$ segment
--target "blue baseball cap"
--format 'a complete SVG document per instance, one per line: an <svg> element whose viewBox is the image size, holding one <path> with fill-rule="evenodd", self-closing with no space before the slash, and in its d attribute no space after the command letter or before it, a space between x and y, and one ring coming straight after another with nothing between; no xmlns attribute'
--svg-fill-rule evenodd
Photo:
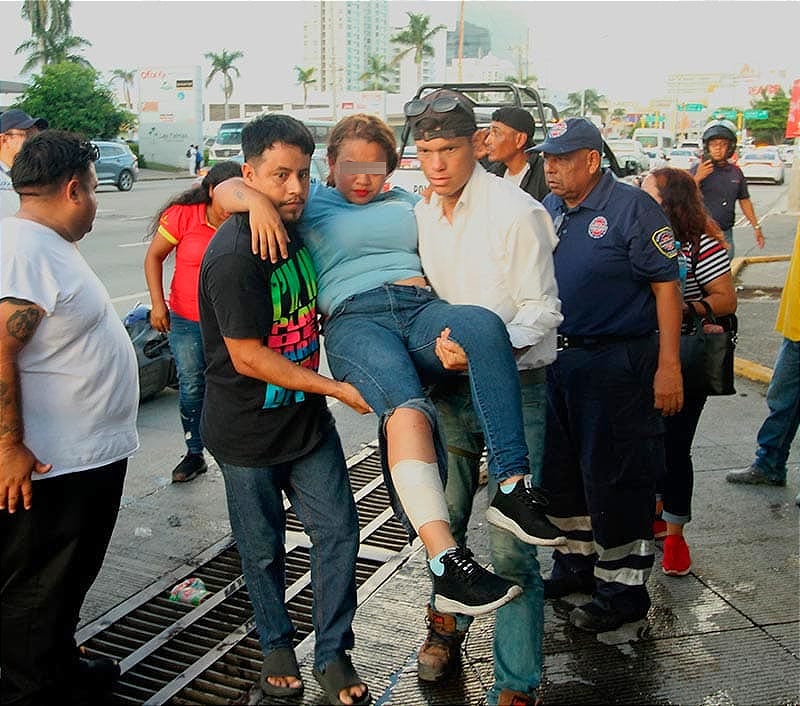
<svg viewBox="0 0 800 706"><path fill-rule="evenodd" d="M19 109L11 109L0 114L0 133L4 133L12 129L26 130L34 126L40 129L46 129L48 126L48 121L43 118L33 118L23 111Z"/></svg>
<svg viewBox="0 0 800 706"><path fill-rule="evenodd" d="M577 117L560 121L552 125L548 131L547 138L539 144L533 147L533 151L559 155L569 153L584 148L596 150L602 154L603 148L603 141L600 131L594 123L584 117Z"/></svg>

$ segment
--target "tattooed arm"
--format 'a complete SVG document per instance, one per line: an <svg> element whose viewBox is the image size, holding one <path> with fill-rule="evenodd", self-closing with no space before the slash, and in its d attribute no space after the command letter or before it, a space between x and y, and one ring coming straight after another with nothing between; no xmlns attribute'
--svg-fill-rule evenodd
<svg viewBox="0 0 800 706"><path fill-rule="evenodd" d="M20 387L17 360L20 352L33 336L44 313L41 308L28 301L11 298L0 299L0 511L7 509L9 513L14 513L21 498L24 509L30 509L32 501L32 488L31 477L33 472L44 473L50 470L51 465L40 462L23 443L23 426Z"/></svg>

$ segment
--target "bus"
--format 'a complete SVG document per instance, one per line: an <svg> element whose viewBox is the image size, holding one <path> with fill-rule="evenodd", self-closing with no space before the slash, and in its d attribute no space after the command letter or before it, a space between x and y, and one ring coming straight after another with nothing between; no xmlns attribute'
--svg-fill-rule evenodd
<svg viewBox="0 0 800 706"><path fill-rule="evenodd" d="M244 127L250 120L237 120L225 120L220 126L213 144L209 149L208 166L212 166L217 162L235 158L241 153L241 134ZM326 146L329 135L335 123L330 121L310 120L301 120L313 136L316 148Z"/></svg>
<svg viewBox="0 0 800 706"><path fill-rule="evenodd" d="M640 142L645 150L662 149L665 153L674 147L674 136L670 131L662 128L638 128L633 131L632 139Z"/></svg>

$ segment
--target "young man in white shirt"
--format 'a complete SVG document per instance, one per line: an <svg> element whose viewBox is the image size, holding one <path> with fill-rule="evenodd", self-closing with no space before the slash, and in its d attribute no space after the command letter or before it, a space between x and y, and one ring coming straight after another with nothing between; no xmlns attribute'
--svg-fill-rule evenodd
<svg viewBox="0 0 800 706"><path fill-rule="evenodd" d="M556 331L562 319L551 254L557 242L551 219L544 208L515 184L486 172L474 159L472 140L476 128L471 102L462 94L442 89L406 105L419 159L433 190L430 203L420 202L416 208L422 265L429 282L438 295L451 303L481 305L497 313L505 322L518 364L523 400L523 415L532 471L525 484L536 487L541 472L545 411L545 367L556 357ZM523 586L523 595L497 611L494 642L494 682L487 695L487 704L535 704L542 670L543 588L535 546L518 541L511 533L490 524L492 562L496 573ZM484 442L471 403L467 375L435 388L432 394L447 440L449 453L446 492L453 534L463 542L478 481L478 469ZM423 680L437 681L452 667L471 619L466 616L442 614L428 607L429 634L418 655L418 673ZM436 347L446 368L467 371L466 357L445 332ZM503 490L490 483L489 497Z"/></svg>
<svg viewBox="0 0 800 706"><path fill-rule="evenodd" d="M11 177L22 204L16 216L0 220L0 506L0 551L1 661L0 702L19 704L70 704L103 703L120 668L110 659L81 660L74 639L81 606L101 567L118 513L128 458L139 446L136 424L139 397L137 364L133 347L102 283L83 258L75 244L91 230L96 211L95 147L75 134L48 130L26 141L13 163Z"/></svg>

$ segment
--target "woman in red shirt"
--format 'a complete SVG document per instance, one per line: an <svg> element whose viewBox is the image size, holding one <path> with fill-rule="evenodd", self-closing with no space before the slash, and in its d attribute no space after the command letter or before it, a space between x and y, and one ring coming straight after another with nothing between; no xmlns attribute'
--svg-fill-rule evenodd
<svg viewBox="0 0 800 706"><path fill-rule="evenodd" d="M213 199L214 187L229 178L241 175L241 166L234 162L221 162L212 167L202 181L170 200L153 220L149 233L152 240L145 257L144 268L152 305L150 321L155 329L169 334L170 347L176 363L179 381L179 406L187 452L172 472L172 482L187 482L207 470L199 428L205 387L205 365L199 321L198 294L199 271L206 248L217 228L229 216ZM168 304L165 299L163 285L163 262L174 249L175 263Z"/></svg>

